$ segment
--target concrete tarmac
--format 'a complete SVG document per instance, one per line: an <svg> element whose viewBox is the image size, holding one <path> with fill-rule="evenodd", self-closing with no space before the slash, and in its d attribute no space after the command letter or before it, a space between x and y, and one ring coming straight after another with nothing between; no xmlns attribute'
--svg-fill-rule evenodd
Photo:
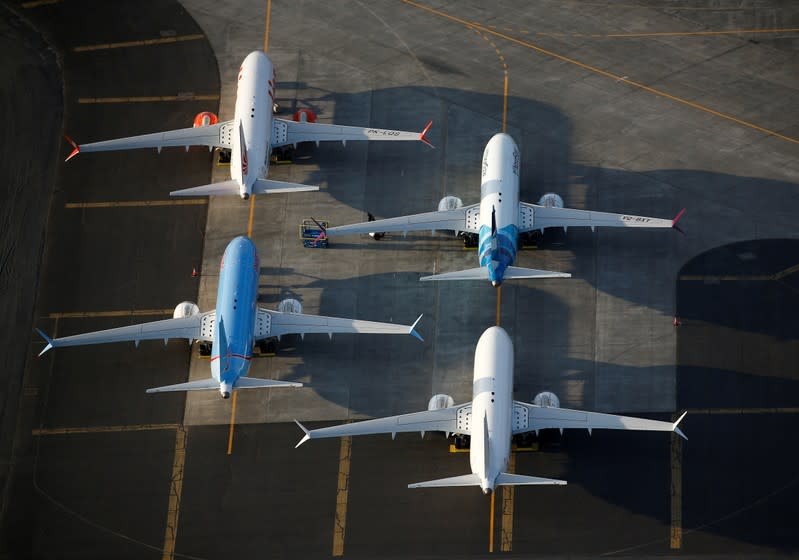
<svg viewBox="0 0 799 560"><path fill-rule="evenodd" d="M431 394L445 391L461 402L470 399L473 349L481 331L496 322L496 291L486 285L420 285L419 275L475 266L476 255L443 234L340 239L327 250L302 249L296 225L309 215L338 224L362 220L368 210L381 217L432 210L446 193L477 203L480 153L503 121L522 149L522 199L534 202L545 192L559 192L569 206L666 217L688 206L682 225L687 233L571 230L519 255L519 266L570 271L574 278L503 285L500 319L516 342L516 398L530 401L539 390L555 390L565 406L669 418L675 409L692 409L683 427L691 440L674 451L665 434L569 433L535 453L517 453L515 472L568 479L564 488L517 488L512 501L496 493L494 548L530 555L664 554L777 555L797 549L792 447L793 409L791 282L797 251L791 242L714 251L753 239L790 237L797 185L795 35L784 31L797 14L790 4L731 10L688 10L643 3L635 9L569 3L521 10L513 3L435 7L413 2L302 6L272 1L269 16L269 53L278 68L278 97L284 112L311 106L321 121L417 130L432 118L434 151L418 143L301 147L295 164L272 167L270 178L322 185L321 192L256 198L252 234L262 255L261 304L272 308L285 297L300 299L306 312L410 323L422 311L425 345L409 337L357 336L286 338L276 356L256 359L252 376L303 380L305 388L243 392L238 399L231 455L227 454L231 405L214 395L144 395L142 389L199 375L208 366L181 341L61 350L29 365L16 446L16 476L9 499L16 514L5 521L6 549L19 555L157 557L312 556L480 556L488 551L490 502L474 488L410 491L407 483L469 472L466 454L451 454L442 435L355 438L348 452L337 439L292 447L301 435L292 417L318 425L424 409ZM217 265L226 242L247 230L249 204L236 198L214 199L206 206L135 209L66 209L65 202L163 199L169 189L207 183L211 158L206 151L82 155L65 167L54 206L36 324L61 334L159 318L179 301L195 297L204 310L214 306ZM239 3L234 11L203 0L176 5L90 4L92 16L61 3L38 7L37 25L65 22L52 39L65 53L66 129L87 140L183 126L207 103L105 105L75 102L82 96L221 94L219 114L232 115L233 76L246 53L263 46L267 15L262 2ZM202 33L202 40L79 55L68 49L91 43L171 37ZM52 313L133 309L163 314L68 318ZM731 290L723 276L767 276L770 293L750 280ZM759 28L766 33L706 33ZM84 428L78 433L52 432L65 427Z"/></svg>

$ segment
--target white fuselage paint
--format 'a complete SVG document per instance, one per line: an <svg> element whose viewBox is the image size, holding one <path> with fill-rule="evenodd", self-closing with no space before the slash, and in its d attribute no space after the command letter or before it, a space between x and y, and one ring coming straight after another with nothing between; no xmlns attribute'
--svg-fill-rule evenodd
<svg viewBox="0 0 799 560"><path fill-rule="evenodd" d="M512 432L511 427L513 400L513 377L514 365L513 344L507 332L500 327L491 327L482 334L477 344L474 361L473 395L470 427L471 433L470 463L472 472L480 478L480 484L484 494L494 490L497 476L507 468L510 452ZM487 423L488 439L484 439L484 431Z"/></svg>
<svg viewBox="0 0 799 560"><path fill-rule="evenodd" d="M489 278L496 287L502 283L505 269L513 264L516 258L519 226L519 186L520 152L512 137L504 133L498 133L491 138L485 148L482 161L479 244L478 252L481 266L488 266ZM492 214L496 224L496 238L492 234Z"/></svg>
<svg viewBox="0 0 799 560"><path fill-rule="evenodd" d="M232 139L231 162L231 178L238 183L241 197L245 199L249 197L256 180L267 176L271 148L270 141L272 137L273 117L273 103L275 87L275 73L273 64L262 51L254 51L245 58L239 70ZM246 151L242 145L242 140L246 146Z"/></svg>

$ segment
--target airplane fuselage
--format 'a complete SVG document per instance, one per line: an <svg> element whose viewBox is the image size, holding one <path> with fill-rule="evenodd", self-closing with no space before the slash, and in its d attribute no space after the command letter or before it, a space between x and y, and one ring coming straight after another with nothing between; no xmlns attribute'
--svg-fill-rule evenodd
<svg viewBox="0 0 799 560"><path fill-rule="evenodd" d="M477 344L474 362L473 396L470 428L471 432L470 463L472 472L480 477L480 484L484 493L491 493L495 488L497 476L506 470L509 458L512 432L511 425L513 402L513 380L514 358L512 341L506 331L499 327L491 327L482 334Z"/></svg>
<svg viewBox="0 0 799 560"><path fill-rule="evenodd" d="M506 268L514 263L518 249L519 223L519 186L520 152L512 137L504 133L499 133L492 137L485 148L482 161L479 241L478 253L481 266L487 267L489 279L495 287L502 283Z"/></svg>
<svg viewBox="0 0 799 560"><path fill-rule="evenodd" d="M273 119L273 104L275 88L275 73L273 64L262 51L254 51L245 58L239 70L232 139L231 162L231 178L239 184L240 196L245 199L249 197L256 180L267 176L271 146Z"/></svg>
<svg viewBox="0 0 799 560"><path fill-rule="evenodd" d="M211 368L213 378L220 383L220 392L225 399L229 396L237 379L247 375L252 357L255 320L257 309L257 295L259 271L259 262L255 246L249 238L240 236L232 240L226 248L220 267L216 312L212 345Z"/></svg>

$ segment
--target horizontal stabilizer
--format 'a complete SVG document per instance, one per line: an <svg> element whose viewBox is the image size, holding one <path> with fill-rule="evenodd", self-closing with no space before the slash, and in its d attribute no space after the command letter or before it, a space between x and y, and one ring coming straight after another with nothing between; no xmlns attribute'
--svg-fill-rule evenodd
<svg viewBox="0 0 799 560"><path fill-rule="evenodd" d="M480 479L478 475L474 474L468 474L459 476L433 480L424 482L409 484L407 488L421 488L446 487L480 486Z"/></svg>
<svg viewBox="0 0 799 560"><path fill-rule="evenodd" d="M240 188L238 183L233 180L229 180L216 183L178 190L170 192L170 196L186 197L203 196L232 195L240 195Z"/></svg>
<svg viewBox="0 0 799 560"><path fill-rule="evenodd" d="M496 483L498 485L565 485L568 483L563 480L545 478L507 473L500 473L497 478Z"/></svg>
<svg viewBox="0 0 799 560"><path fill-rule="evenodd" d="M488 269L485 267L475 268L422 277L421 276L420 281L438 281L461 280L488 280ZM503 279L544 278L567 278L572 276L568 273L554 272L550 271L515 267L506 267Z"/></svg>
<svg viewBox="0 0 799 560"><path fill-rule="evenodd" d="M320 187L311 185L306 185L295 183L264 179L258 179L253 186L252 191L253 194L276 194L294 192L318 191Z"/></svg>
<svg viewBox="0 0 799 560"><path fill-rule="evenodd" d="M536 269L532 269L510 266L506 268L504 275L504 279L544 278L570 278L572 274L566 273L549 271Z"/></svg>
<svg viewBox="0 0 799 560"><path fill-rule="evenodd" d="M267 379L241 377L234 383L234 389L266 388L273 387L300 387L304 385L301 383Z"/></svg>
<svg viewBox="0 0 799 560"><path fill-rule="evenodd" d="M212 378L207 379L191 381L184 383L152 388L146 390L147 393L174 392L219 389L221 384L216 380Z"/></svg>

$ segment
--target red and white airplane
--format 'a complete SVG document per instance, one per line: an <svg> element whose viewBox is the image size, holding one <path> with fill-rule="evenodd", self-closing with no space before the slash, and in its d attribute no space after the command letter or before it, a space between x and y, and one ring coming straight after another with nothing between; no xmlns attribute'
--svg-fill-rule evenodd
<svg viewBox="0 0 799 560"><path fill-rule="evenodd" d="M432 146L425 136L433 122L428 123L422 133L316 123L314 114L308 110L298 110L296 121L273 117L276 78L273 63L262 51L254 51L247 56L240 67L234 118L230 121L218 122L218 117L209 111L196 115L193 128L188 128L79 145L67 136L74 149L66 159L67 161L79 153L133 149L173 147L206 146L210 149L217 147L231 150L231 180L171 192L170 196L195 196L239 194L245 200L252 194L263 194L318 190L318 186L312 186L266 179L272 148L305 142L336 141L381 140L420 141Z"/></svg>

